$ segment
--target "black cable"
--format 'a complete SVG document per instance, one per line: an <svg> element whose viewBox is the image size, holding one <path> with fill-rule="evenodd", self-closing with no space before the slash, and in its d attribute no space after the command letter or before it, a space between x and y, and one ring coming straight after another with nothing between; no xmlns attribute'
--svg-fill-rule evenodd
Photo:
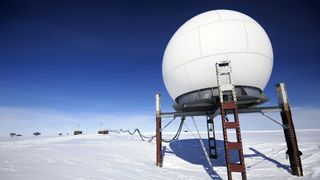
<svg viewBox="0 0 320 180"><path fill-rule="evenodd" d="M150 136L152 137L145 136L142 134L141 134L140 130L136 128L133 132L131 132L128 130L122 130L124 129L116 130L110 130L110 132L114 132L118 134L123 133L128 133L130 135L135 135L133 134L138 133L140 138L144 141L146 140L144 139L149 139L148 142L151 142L156 136L157 135ZM174 137L171 139L170 140L162 139L162 142L170 143L171 142L178 139L181 133L184 122L184 119L181 119L181 121L177 131ZM164 126L161 130L162 131L176 119L174 118Z"/></svg>
<svg viewBox="0 0 320 180"><path fill-rule="evenodd" d="M171 121L166 124L161 130L162 131L175 120L175 116Z"/></svg>
<svg viewBox="0 0 320 180"><path fill-rule="evenodd" d="M181 121L178 129L174 137L171 139L170 140L162 139L162 142L170 143L171 142L178 139L181 133L182 128L184 123L184 119L181 119Z"/></svg>
<svg viewBox="0 0 320 180"><path fill-rule="evenodd" d="M279 125L285 129L287 129L287 127L283 125L279 122L267 115L263 112L261 112L261 114L269 119Z"/></svg>
<svg viewBox="0 0 320 180"><path fill-rule="evenodd" d="M146 140L144 139L149 139L153 137L149 137L142 135L139 129L136 129L132 132L128 131L130 130L125 130L121 129L119 131L115 130L116 133L118 134L122 132L124 133L128 133L130 135L135 135L133 134L138 133L140 138L144 141Z"/></svg>

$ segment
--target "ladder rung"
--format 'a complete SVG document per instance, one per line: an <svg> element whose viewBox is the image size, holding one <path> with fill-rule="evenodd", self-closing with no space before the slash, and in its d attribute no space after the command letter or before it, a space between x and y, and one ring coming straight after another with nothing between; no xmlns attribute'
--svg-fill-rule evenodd
<svg viewBox="0 0 320 180"><path fill-rule="evenodd" d="M229 170L232 172L244 172L245 169L243 165L241 164L235 164L231 163L229 166Z"/></svg>
<svg viewBox="0 0 320 180"><path fill-rule="evenodd" d="M240 127L239 126L238 122L224 122L225 125L227 129L236 128Z"/></svg>
<svg viewBox="0 0 320 180"><path fill-rule="evenodd" d="M226 142L228 148L231 149L235 149L240 150L242 146L241 143L235 142Z"/></svg>
<svg viewBox="0 0 320 180"><path fill-rule="evenodd" d="M232 109L230 110L235 109L236 109L236 103L234 102L224 102L220 105L223 107L221 108L226 110L227 109Z"/></svg>
<svg viewBox="0 0 320 180"><path fill-rule="evenodd" d="M216 147L214 146L210 146L210 149L216 149Z"/></svg>
<svg viewBox="0 0 320 180"><path fill-rule="evenodd" d="M220 92L225 91L232 91L233 87L233 85L231 84L220 84L219 88Z"/></svg>

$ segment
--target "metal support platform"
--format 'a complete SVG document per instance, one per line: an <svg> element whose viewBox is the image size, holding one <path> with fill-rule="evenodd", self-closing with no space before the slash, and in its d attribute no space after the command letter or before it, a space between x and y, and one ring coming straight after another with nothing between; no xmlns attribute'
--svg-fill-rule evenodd
<svg viewBox="0 0 320 180"><path fill-rule="evenodd" d="M283 127L286 143L288 148L287 153L289 157L292 175L303 176L303 170L300 156L302 155L301 151L299 150L294 126L285 86L282 82L276 85L277 89L279 104L278 106L262 107L238 107L236 96L230 75L232 71L226 71L225 66L230 66L225 61L222 65L224 69L218 73L222 73L222 75L227 75L227 77L222 78L225 82L218 78L218 82L220 95L220 101L210 110L206 109L202 111L161 112L160 101L160 94L156 94L156 165L162 167L163 162L162 145L161 118L169 118L201 116L207 116L207 123L209 146L210 158L217 158L217 149L215 140L214 125L214 117L221 115L226 156L226 162L228 174L228 179L232 180L232 173L236 172L241 173L243 179L247 179L243 152L243 148L240 129L239 116L240 113L257 113L280 112L283 124L276 122ZM234 151L234 150L238 152L239 157L236 162L231 162L230 151ZM236 130L236 141L230 141L228 135L228 130Z"/></svg>
<svg viewBox="0 0 320 180"><path fill-rule="evenodd" d="M211 116L215 117L219 115L220 115L220 109L218 109L214 111L199 111L181 112L161 112L160 116L163 118L173 118L182 117L195 116L193 117L200 116ZM277 106L269 106L267 107L254 107L242 108L238 108L238 112L239 114L250 113L261 113L276 112L280 112L282 111L281 107ZM233 112L228 111L225 113L230 114Z"/></svg>

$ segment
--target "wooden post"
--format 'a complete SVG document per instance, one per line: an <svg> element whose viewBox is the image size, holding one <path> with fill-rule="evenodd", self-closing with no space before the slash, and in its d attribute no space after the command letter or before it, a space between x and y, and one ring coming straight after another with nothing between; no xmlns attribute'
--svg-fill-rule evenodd
<svg viewBox="0 0 320 180"><path fill-rule="evenodd" d="M287 152L286 152L289 157L291 169L293 175L302 176L303 176L303 172L301 160L300 156L302 155L301 151L299 151L298 146L295 129L293 124L291 112L289 104L288 99L286 88L284 83L280 83L276 85L279 105L282 109L281 114L282 119L285 138L287 145Z"/></svg>
<svg viewBox="0 0 320 180"><path fill-rule="evenodd" d="M156 166L162 167L162 140L161 123L161 103L160 94L156 94Z"/></svg>

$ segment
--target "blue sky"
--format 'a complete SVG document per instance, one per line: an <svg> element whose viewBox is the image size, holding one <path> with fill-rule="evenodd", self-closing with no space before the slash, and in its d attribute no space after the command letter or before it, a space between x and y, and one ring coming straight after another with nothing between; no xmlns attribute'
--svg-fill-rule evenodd
<svg viewBox="0 0 320 180"><path fill-rule="evenodd" d="M320 18L319 4L315 1L261 1L257 2L247 1L111 1L11 1L0 1L0 135L6 135L13 131L28 135L37 130L49 134L55 134L60 131L69 133L80 125L81 129L94 132L101 127L101 121L105 128L131 128L138 127L146 131L152 131L154 124L154 95L158 92L162 93L163 109L171 112L172 101L165 89L162 79L161 68L163 52L172 35L185 21L202 12L217 9L230 9L242 12L252 17L262 25L270 37L274 52L274 66L272 75L265 91L270 100L266 105L276 104L274 85L278 82L286 82L291 104L298 119L296 127L301 128L320 128L320 123L314 119L319 116L320 104L319 62L320 42ZM274 125L252 125L246 120L243 129L274 129ZM262 118L257 114L256 119Z"/></svg>

